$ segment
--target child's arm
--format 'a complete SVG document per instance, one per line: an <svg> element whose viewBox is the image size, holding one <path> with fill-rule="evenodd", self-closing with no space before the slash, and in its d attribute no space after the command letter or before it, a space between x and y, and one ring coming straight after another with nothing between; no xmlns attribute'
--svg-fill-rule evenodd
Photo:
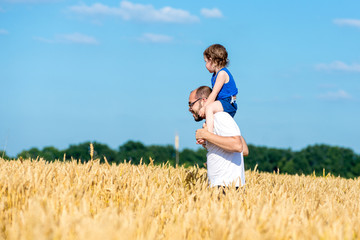
<svg viewBox="0 0 360 240"><path fill-rule="evenodd" d="M224 71L220 71L218 74L217 78L211 93L207 99L206 103L204 105L200 110L199 115L202 117L204 117L205 113L206 106L207 106L215 101L218 94L223 86L228 80L228 74Z"/></svg>

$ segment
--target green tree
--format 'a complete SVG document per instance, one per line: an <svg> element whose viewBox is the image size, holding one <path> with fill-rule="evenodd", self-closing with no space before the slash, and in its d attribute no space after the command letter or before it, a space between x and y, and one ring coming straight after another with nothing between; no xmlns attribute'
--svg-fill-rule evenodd
<svg viewBox="0 0 360 240"><path fill-rule="evenodd" d="M249 150L249 156L245 158L245 163L246 169L254 169L255 166L258 165L257 169L261 171L271 172L279 170L283 172L283 168L287 162L291 159L293 155L290 149L285 150L281 149L269 148L263 146L257 147L253 145L249 144L248 146ZM289 166L286 167L289 168Z"/></svg>
<svg viewBox="0 0 360 240"><path fill-rule="evenodd" d="M288 173L295 174L295 173L302 174L310 174L314 171L313 170L310 165L309 160L309 159L304 152L295 152L292 160L294 164L294 169L292 172L288 171Z"/></svg>
<svg viewBox="0 0 360 240"><path fill-rule="evenodd" d="M358 176L360 176L360 155L355 154L353 150L346 148L339 148L341 152L342 158L342 163L344 171L344 177L352 178ZM358 170L357 167L357 166L359 166Z"/></svg>
<svg viewBox="0 0 360 240"><path fill-rule="evenodd" d="M262 165L262 162L263 164L265 158L264 155L266 148L267 147L263 147L259 146L258 147L251 144L248 144L249 154L250 155L246 157L244 161L245 168L248 169L254 169L256 165Z"/></svg>
<svg viewBox="0 0 360 240"><path fill-rule="evenodd" d="M352 169L352 172L351 172L354 178L355 177L359 177L360 175L360 156L358 156L357 159L357 161L355 165Z"/></svg>
<svg viewBox="0 0 360 240"><path fill-rule="evenodd" d="M54 147L50 146L46 147L44 147L42 151L39 153L40 157L41 157L48 161L61 160L63 159L63 153Z"/></svg>
<svg viewBox="0 0 360 240"><path fill-rule="evenodd" d="M281 172L291 174L295 174L297 173L297 169L296 164L295 164L293 159L289 159L291 160L287 161L281 169Z"/></svg>
<svg viewBox="0 0 360 240"><path fill-rule="evenodd" d="M206 158L207 150L203 148L199 148L199 149L195 151L190 149L185 148L184 150L179 153L179 163L180 165L184 165L186 167L197 165L199 165L199 167L203 167L206 162Z"/></svg>
<svg viewBox="0 0 360 240"><path fill-rule="evenodd" d="M155 164L168 162L172 165L174 166L175 165L176 157L176 152L175 148L171 145L162 146L152 145L146 148L149 155L154 161Z"/></svg>
<svg viewBox="0 0 360 240"><path fill-rule="evenodd" d="M77 160L82 160L80 161L85 162L91 159L90 152L90 143L92 142L86 142L76 145L70 145L70 147L63 151L66 153L66 157L69 158L71 157ZM95 142L93 142L94 152L93 159L100 158L103 162L103 157L104 155L107 159L109 163L115 161L116 157L116 152L108 147L107 145Z"/></svg>
<svg viewBox="0 0 360 240"><path fill-rule="evenodd" d="M81 160L79 161L85 162L89 160L90 158L90 142L87 142L76 145L71 145L63 152L66 154L66 158L68 159L72 158L76 160Z"/></svg>
<svg viewBox="0 0 360 240"><path fill-rule="evenodd" d="M94 158L100 158L102 163L104 160L104 155L109 163L116 162L116 151L108 147L107 145L96 142L93 143L94 149Z"/></svg>
<svg viewBox="0 0 360 240"><path fill-rule="evenodd" d="M116 157L116 162L119 163L123 162L124 160L129 161L130 161L135 164L139 164L140 163L140 159L143 159L144 164L149 158L150 157L148 153L147 148L144 144L138 141L134 141L130 140L123 145L119 147L119 151Z"/></svg>
<svg viewBox="0 0 360 240"><path fill-rule="evenodd" d="M39 156L40 156L41 151L37 148L31 148L31 149L27 151L28 150L24 150L19 154L17 156L17 158L23 157L21 158L25 159L35 159Z"/></svg>
<svg viewBox="0 0 360 240"><path fill-rule="evenodd" d="M5 151L1 151L0 149L0 158L6 159L10 159L6 154L6 152Z"/></svg>

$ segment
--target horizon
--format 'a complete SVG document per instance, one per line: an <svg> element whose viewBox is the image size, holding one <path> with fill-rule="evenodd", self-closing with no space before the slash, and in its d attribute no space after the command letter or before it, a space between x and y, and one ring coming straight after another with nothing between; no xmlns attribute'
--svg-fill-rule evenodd
<svg viewBox="0 0 360 240"><path fill-rule="evenodd" d="M202 53L210 44L219 43L228 49L230 63L229 67L239 90L237 97L238 110L234 118L248 144L285 149L299 150L311 145L322 144L352 149L355 153L360 154L358 139L360 135L360 57L358 53L360 37L360 2L353 0L343 3L321 0L316 2L306 1L299 3L282 0L274 2L228 2L220 3L201 0L176 2L161 1L119 1L113 2L58 0L0 0L0 112L2 117L0 124L0 150L6 150L9 156L14 156L33 147L40 149L50 145L60 150L86 141L104 143L114 150L129 140L139 141L147 145L174 145L174 135L179 133L179 149L197 149L194 132L203 125L194 122L187 105L190 91L202 85L210 86L211 74L206 70Z"/></svg>
<svg viewBox="0 0 360 240"><path fill-rule="evenodd" d="M24 149L21 151L28 151L31 149L35 148L41 151L45 148L48 147L53 147L58 150L60 151L64 151L72 146L75 146L80 145L85 143L100 144L108 146L111 149L115 151L119 151L119 148L125 144L130 141L143 143L145 147L152 146L165 146L169 145L174 147L175 151L177 149L176 146L176 140L175 138L174 144L145 144L141 141L137 141L130 139L125 142L114 148L105 143L96 141L85 141L77 143L73 143L62 149L54 147L53 145L49 145L43 146L42 148L32 147L28 148L30 149ZM305 149L306 148L315 146L320 145L325 145L331 147L336 147L340 148L349 149L355 153L355 154L359 155L359 153L348 147L342 146L319 143L308 145L300 149L284 148L276 147L272 147L264 145L257 145L250 143L246 143L249 145L256 146L254 147L259 147L272 148L282 150L289 150L293 152L299 152ZM195 148L189 148L185 147L181 148L178 149L179 153L185 149L196 150L203 148L201 146L197 145L199 147ZM21 153L22 152L20 152L15 155L8 155L6 151L3 153L9 156L7 157L14 158ZM4 151L2 150L0 149L0 151Z"/></svg>

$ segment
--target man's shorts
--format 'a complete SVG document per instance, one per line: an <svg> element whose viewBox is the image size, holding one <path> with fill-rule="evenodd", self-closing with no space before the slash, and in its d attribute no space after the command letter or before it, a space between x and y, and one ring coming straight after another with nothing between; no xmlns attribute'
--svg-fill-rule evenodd
<svg viewBox="0 0 360 240"><path fill-rule="evenodd" d="M237 110L237 106L236 101L232 101L232 97L227 97L229 98L219 99L217 100L220 101L222 105L224 112L225 112L229 113L233 118L234 116L235 115Z"/></svg>

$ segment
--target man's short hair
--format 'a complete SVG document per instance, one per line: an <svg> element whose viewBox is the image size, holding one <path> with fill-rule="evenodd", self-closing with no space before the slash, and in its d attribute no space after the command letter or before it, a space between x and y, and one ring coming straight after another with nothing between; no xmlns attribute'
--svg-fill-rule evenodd
<svg viewBox="0 0 360 240"><path fill-rule="evenodd" d="M195 90L196 92L195 96L197 97L195 98L208 98L208 97L211 93L212 91L210 87L206 86L202 86L200 87Z"/></svg>

